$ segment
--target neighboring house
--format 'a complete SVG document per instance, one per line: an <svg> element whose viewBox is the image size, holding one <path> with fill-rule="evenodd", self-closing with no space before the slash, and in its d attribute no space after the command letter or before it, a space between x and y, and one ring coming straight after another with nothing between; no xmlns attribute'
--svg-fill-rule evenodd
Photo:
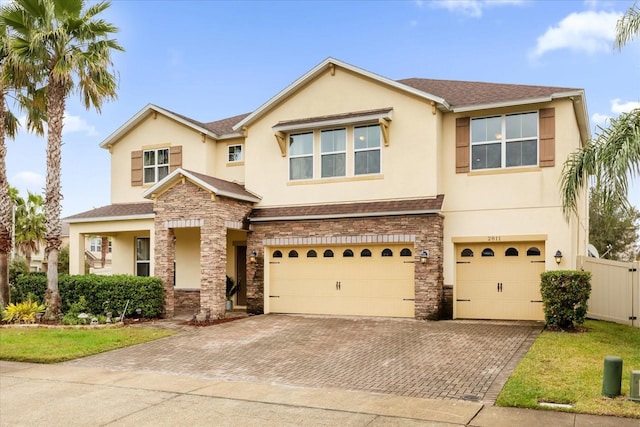
<svg viewBox="0 0 640 427"><path fill-rule="evenodd" d="M301 313L386 316L434 319L442 314L445 290L452 290L453 315L457 318L515 319L543 319L538 276L543 270L575 268L576 256L586 254L587 234L586 198L582 198L578 215L564 221L558 187L564 158L590 138L585 95L582 89L422 79L416 78L394 81L329 57L251 113L213 122L199 122L151 104L144 108L100 144L111 153L111 205L65 218L71 225L71 272L81 271L86 235L110 235L113 244L112 273L152 275L164 280L166 317L185 304L184 294L196 295L195 305L218 316L224 313L226 275L240 281L242 288L235 301L252 313ZM558 267L553 257L558 250L564 255Z"/></svg>
<svg viewBox="0 0 640 427"><path fill-rule="evenodd" d="M39 246L40 250L32 254L30 269L31 272L37 272L46 271L47 262L45 258L44 249L46 245L46 241L42 241ZM69 223L63 220L61 227L61 246L63 247L69 245ZM23 257L24 255L16 250L13 255L14 257L16 256Z"/></svg>

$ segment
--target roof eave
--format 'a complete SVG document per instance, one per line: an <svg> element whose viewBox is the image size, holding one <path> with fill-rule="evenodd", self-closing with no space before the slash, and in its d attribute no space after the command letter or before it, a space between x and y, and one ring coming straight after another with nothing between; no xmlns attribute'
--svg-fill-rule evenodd
<svg viewBox="0 0 640 427"><path fill-rule="evenodd" d="M435 209L428 209L426 210L396 211L383 211L363 213L326 214L318 215L307 215L285 216L262 217L260 218L249 217L250 222L288 221L301 220L335 219L342 218L374 217L387 216L432 214L437 214L441 212L441 210Z"/></svg>
<svg viewBox="0 0 640 427"><path fill-rule="evenodd" d="M75 219L69 218L63 220L70 224L81 223L99 222L116 221L136 220L151 219L155 218L155 214L150 214L129 215L117 216L96 217L88 218L79 218Z"/></svg>
<svg viewBox="0 0 640 427"><path fill-rule="evenodd" d="M153 199L155 194L159 193L172 186L179 177L180 175L183 176L202 188L214 194L235 199L256 203L260 202L260 198L230 192L218 189L217 187L213 186L192 174L184 169L178 168L165 177L164 179L143 192L142 196L147 199Z"/></svg>
<svg viewBox="0 0 640 427"><path fill-rule="evenodd" d="M436 103L439 108L450 109L449 104L444 99L379 75L354 66L333 58L329 57L292 83L269 100L233 127L235 131L239 130L251 123L282 100L319 75L327 69L330 64L341 67L357 74L362 75L371 79Z"/></svg>
<svg viewBox="0 0 640 427"><path fill-rule="evenodd" d="M492 103L480 104L465 105L452 107L452 112L457 113L473 111L508 107L549 102L555 99L568 98L579 96L581 97L584 95L583 91L577 90L578 91L562 92L558 92L547 96L532 98L528 98L516 100L510 100Z"/></svg>
<svg viewBox="0 0 640 427"><path fill-rule="evenodd" d="M164 109L153 104L147 104L147 105L126 122L99 144L100 148L108 149L112 147L118 140L132 128L146 118L150 112L154 111L172 119L201 133L214 139L219 139L219 136L207 129L186 120Z"/></svg>

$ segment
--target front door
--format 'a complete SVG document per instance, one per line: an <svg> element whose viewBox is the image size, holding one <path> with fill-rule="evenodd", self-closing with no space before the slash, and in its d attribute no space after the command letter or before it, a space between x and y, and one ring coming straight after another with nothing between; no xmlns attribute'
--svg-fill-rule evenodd
<svg viewBox="0 0 640 427"><path fill-rule="evenodd" d="M246 306L247 302L246 272L246 256L247 246L236 246L236 278L238 285L238 291L236 295L236 304L240 306Z"/></svg>

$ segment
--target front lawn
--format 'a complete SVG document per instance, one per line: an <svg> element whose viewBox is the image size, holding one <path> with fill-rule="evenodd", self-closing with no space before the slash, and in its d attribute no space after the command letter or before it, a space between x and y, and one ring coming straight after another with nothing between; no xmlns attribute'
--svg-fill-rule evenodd
<svg viewBox="0 0 640 427"><path fill-rule="evenodd" d="M573 412L640 418L640 403L629 401L630 381L631 370L640 370L640 329L603 321L585 321L586 332L574 333L543 331L511 376L497 399L497 405L540 409L539 402L547 402L573 405ZM611 399L601 396L604 357L609 355L622 357L623 363L621 397Z"/></svg>
<svg viewBox="0 0 640 427"><path fill-rule="evenodd" d="M72 329L27 327L29 328L0 328L0 359L13 361L43 363L57 363L137 344L173 335L175 332L167 330L138 327L97 328Z"/></svg>

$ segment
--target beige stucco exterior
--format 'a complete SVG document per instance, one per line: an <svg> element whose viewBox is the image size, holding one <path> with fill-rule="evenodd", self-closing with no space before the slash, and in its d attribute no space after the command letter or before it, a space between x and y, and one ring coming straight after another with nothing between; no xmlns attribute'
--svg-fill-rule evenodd
<svg viewBox="0 0 640 427"><path fill-rule="evenodd" d="M113 241L112 269L114 273L135 274L135 237L151 237L151 273L163 278L166 289L207 289L201 301L219 309L221 292L223 272L237 281L236 247L247 246L247 295L256 312L269 311L269 293L278 277L290 278L291 271L271 277L269 252L279 246L311 245L309 237L353 238L362 243L371 237L375 243L400 236L395 242L410 242L416 263L422 249L437 255L423 268L413 268L416 318L437 318L443 286L452 286L454 302L456 297L456 242L544 242L544 269L575 268L575 258L586 253L588 223L586 198L581 198L578 213L566 219L562 211L559 187L564 159L583 144L588 131L588 117L574 96L584 102L583 95L560 95L546 99L521 100L456 109L443 100L336 61L328 61L308 73L224 134L219 136L157 107L149 106L102 144L111 152L111 201L115 204L154 202L155 216L70 221L71 273L80 273L85 235L109 235ZM554 165L549 167L532 166L463 172L456 172L456 119L480 117L537 111L544 109L554 109L555 137ZM222 195L232 198L219 205L219 190L183 176L182 182L148 195L151 184L133 186L131 180L131 153L138 150L182 146L180 169L243 185L255 197ZM444 194L444 203L435 210L407 213L387 212L370 221L355 214L353 221L340 222L340 217L313 218L314 223L301 218L280 223L253 222L251 210L434 199ZM381 112L388 127L380 147L380 174L354 175L354 126L379 123L365 114L372 111ZM346 177L320 178L320 130L346 128ZM288 134L314 131L313 179L289 180ZM229 162L227 150L234 145L242 145L242 161ZM364 263L340 264L345 275L352 275ZM323 117L346 117L343 121L321 125ZM552 255L559 249L564 256L558 268ZM275 134L283 124L295 123L276 139ZM258 262L249 264L249 253L256 249ZM190 210L196 193L199 207ZM216 221L208 223L211 213L215 211ZM156 271L157 262L162 263L162 271ZM205 234L213 231L219 239ZM226 248L218 247L221 238ZM175 283L172 277L175 259ZM274 289L283 289L279 281Z"/></svg>
<svg viewBox="0 0 640 427"><path fill-rule="evenodd" d="M337 69L334 75L328 70L299 91L293 94L249 126L246 141L245 186L262 197L259 207L331 203L425 197L437 195L437 123L440 113L432 114L432 106L425 101L382 85L378 82L358 76L347 70ZM353 176L353 140L351 128L347 125L347 176L339 178L317 178L312 180L288 181L288 157L283 157L271 128L281 121L318 117L328 115L372 110L393 107L392 118L389 127L389 145L381 147L381 174ZM316 144L314 155L314 171L319 172L320 152Z"/></svg>

